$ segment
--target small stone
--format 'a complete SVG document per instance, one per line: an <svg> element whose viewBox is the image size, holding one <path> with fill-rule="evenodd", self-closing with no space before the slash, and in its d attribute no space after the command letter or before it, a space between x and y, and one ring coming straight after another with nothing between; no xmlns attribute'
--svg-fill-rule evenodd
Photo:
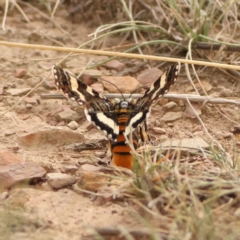
<svg viewBox="0 0 240 240"><path fill-rule="evenodd" d="M15 77L18 78L22 78L25 74L26 76L27 71L28 70L24 68L20 68L16 70Z"/></svg>
<svg viewBox="0 0 240 240"><path fill-rule="evenodd" d="M85 121L81 126L81 129L91 131L89 130L93 129L94 125L90 122L89 121Z"/></svg>
<svg viewBox="0 0 240 240"><path fill-rule="evenodd" d="M55 81L53 80L49 80L47 81L43 81L42 85L45 89L49 90L53 90L56 89Z"/></svg>
<svg viewBox="0 0 240 240"><path fill-rule="evenodd" d="M143 71L140 75L138 75L137 79L139 83L140 83L144 86L150 85L156 81L162 74L163 72L157 68L153 68L151 69L147 69Z"/></svg>
<svg viewBox="0 0 240 240"><path fill-rule="evenodd" d="M100 83L95 83L91 85L91 88L98 92L99 93L103 93L104 92L103 85Z"/></svg>
<svg viewBox="0 0 240 240"><path fill-rule="evenodd" d="M48 182L44 182L43 184L42 182L41 189L41 190L48 191L52 191L53 190L49 183Z"/></svg>
<svg viewBox="0 0 240 240"><path fill-rule="evenodd" d="M219 139L223 139L223 133L219 131L215 131L217 132L214 132L215 137Z"/></svg>
<svg viewBox="0 0 240 240"><path fill-rule="evenodd" d="M182 112L167 112L161 119L161 121L170 122L174 121L180 118L182 118L183 114Z"/></svg>
<svg viewBox="0 0 240 240"><path fill-rule="evenodd" d="M232 91L232 90L221 86L220 97L231 97L233 92Z"/></svg>
<svg viewBox="0 0 240 240"><path fill-rule="evenodd" d="M166 133L165 129L158 127L154 127L152 128L155 133L162 134L166 134Z"/></svg>
<svg viewBox="0 0 240 240"><path fill-rule="evenodd" d="M234 213L234 216L240 218L240 208L237 208Z"/></svg>
<svg viewBox="0 0 240 240"><path fill-rule="evenodd" d="M65 110L57 114L56 116L59 121L65 121L69 122L72 121L76 121L76 122L80 120L83 116L82 114L82 116L78 113L70 109L66 109L68 110Z"/></svg>
<svg viewBox="0 0 240 240"><path fill-rule="evenodd" d="M174 147L185 148L189 149L192 148L200 148L207 149L209 148L209 144L201 138L199 137L193 137L195 138L191 138L175 139L171 139L166 141L162 143L162 147Z"/></svg>
<svg viewBox="0 0 240 240"><path fill-rule="evenodd" d="M5 136L10 136L16 134L15 132L9 131L10 132L5 132Z"/></svg>
<svg viewBox="0 0 240 240"><path fill-rule="evenodd" d="M84 74L90 75L94 77L101 77L102 75L101 71L94 69L87 69L89 70L84 70L83 73Z"/></svg>
<svg viewBox="0 0 240 240"><path fill-rule="evenodd" d="M61 173L48 173L46 177L47 177L48 182L52 188L53 187L55 189L59 189L66 186L74 184L76 182L76 178L73 176L67 174Z"/></svg>
<svg viewBox="0 0 240 240"><path fill-rule="evenodd" d="M97 153L96 151L94 155L97 157L101 158L105 156L107 154L103 151L97 151Z"/></svg>
<svg viewBox="0 0 240 240"><path fill-rule="evenodd" d="M203 131L195 131L193 134L194 136L199 137L203 137L205 135Z"/></svg>
<svg viewBox="0 0 240 240"><path fill-rule="evenodd" d="M109 69L114 70L116 70L118 72L122 71L125 67L125 64L122 63L117 60L113 59L115 60L111 60L104 65Z"/></svg>
<svg viewBox="0 0 240 240"><path fill-rule="evenodd" d="M75 131L53 128L55 129L50 129L41 131L37 131L32 133L29 133L19 137L18 139L18 143L21 148L28 151L33 150L33 151L38 150L45 150L45 151L50 148L52 149L54 147L58 148L60 146L73 143L80 142L84 142L84 135Z"/></svg>
<svg viewBox="0 0 240 240"><path fill-rule="evenodd" d="M46 173L45 169L40 166L36 163L32 162L23 162L19 163L16 163L7 165L0 168L0 188L6 188L10 187L15 184L21 182L25 181L24 182L28 181L32 179L42 178Z"/></svg>
<svg viewBox="0 0 240 240"><path fill-rule="evenodd" d="M80 77L81 80L87 85L91 85L97 82L97 78L88 74L82 74Z"/></svg>
<svg viewBox="0 0 240 240"><path fill-rule="evenodd" d="M26 105L27 110L28 109L32 109L33 105L28 103Z"/></svg>
<svg viewBox="0 0 240 240"><path fill-rule="evenodd" d="M9 194L9 193L5 191L1 193L0 196L0 201L5 200L8 198Z"/></svg>
<svg viewBox="0 0 240 240"><path fill-rule="evenodd" d="M38 102L36 101L38 100L32 97L26 97L24 100L25 102L32 105L36 105Z"/></svg>
<svg viewBox="0 0 240 240"><path fill-rule="evenodd" d="M199 91L202 90L202 86L206 92L208 92L212 90L212 86L209 82L202 80L201 83L201 85L198 83L195 84L195 86Z"/></svg>
<svg viewBox="0 0 240 240"><path fill-rule="evenodd" d="M233 137L233 133L229 132L227 133L226 133L222 136L225 138L232 138Z"/></svg>
<svg viewBox="0 0 240 240"><path fill-rule="evenodd" d="M162 110L168 110L175 107L176 106L178 105L174 102L172 101L171 101L166 104L162 106Z"/></svg>
<svg viewBox="0 0 240 240"><path fill-rule="evenodd" d="M187 118L198 118L196 117L202 114L201 108L199 104L200 103L191 103L191 106L190 104L186 102L186 106L185 115Z"/></svg>
<svg viewBox="0 0 240 240"><path fill-rule="evenodd" d="M139 87L139 82L134 78L130 76L102 76L102 79L108 81L102 81L102 83L107 90L112 93L119 93L119 89L122 93L127 93L131 92L135 90ZM118 90L116 87L116 86L119 88Z"/></svg>
<svg viewBox="0 0 240 240"><path fill-rule="evenodd" d="M0 152L0 166L5 166L11 164L22 162L24 161L19 157L19 156L8 151L4 151Z"/></svg>
<svg viewBox="0 0 240 240"><path fill-rule="evenodd" d="M47 71L50 70L51 70L52 66L52 63L43 61L39 61L41 62L38 62L38 66Z"/></svg>
<svg viewBox="0 0 240 240"><path fill-rule="evenodd" d="M5 91L13 96L21 96L26 94L32 89L30 88L23 88L21 89L7 89L9 90Z"/></svg>
<svg viewBox="0 0 240 240"><path fill-rule="evenodd" d="M66 172L71 174L75 174L75 173L78 169L79 168L73 165L69 165L64 167Z"/></svg>
<svg viewBox="0 0 240 240"><path fill-rule="evenodd" d="M70 129L75 130L78 128L78 123L74 121L70 121L72 122L68 123L68 125L67 125Z"/></svg>
<svg viewBox="0 0 240 240"><path fill-rule="evenodd" d="M88 164L84 164L81 166L81 170L83 170L85 172L96 172L101 170L103 168L99 166L96 166Z"/></svg>

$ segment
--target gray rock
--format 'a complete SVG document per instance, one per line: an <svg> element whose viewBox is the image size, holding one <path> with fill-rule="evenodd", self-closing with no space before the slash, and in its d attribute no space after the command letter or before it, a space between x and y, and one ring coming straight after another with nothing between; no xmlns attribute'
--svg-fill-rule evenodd
<svg viewBox="0 0 240 240"><path fill-rule="evenodd" d="M67 174L59 173L48 173L47 176L47 178L49 185L55 189L59 189L66 186L74 184L76 182L76 178L73 176Z"/></svg>

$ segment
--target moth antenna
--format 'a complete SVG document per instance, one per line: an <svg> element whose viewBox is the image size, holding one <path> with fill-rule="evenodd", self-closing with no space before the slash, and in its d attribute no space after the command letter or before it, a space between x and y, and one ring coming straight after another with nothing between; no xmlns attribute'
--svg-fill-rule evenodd
<svg viewBox="0 0 240 240"><path fill-rule="evenodd" d="M122 96L123 99L126 100L124 97L124 96L119 88L114 84L107 80L103 79L100 80L103 81L104 81L109 83L116 87L116 88Z"/></svg>
<svg viewBox="0 0 240 240"><path fill-rule="evenodd" d="M136 88L131 94L129 97L130 99L132 95L140 89L142 88L146 89L150 89L149 88L148 86L143 86Z"/></svg>

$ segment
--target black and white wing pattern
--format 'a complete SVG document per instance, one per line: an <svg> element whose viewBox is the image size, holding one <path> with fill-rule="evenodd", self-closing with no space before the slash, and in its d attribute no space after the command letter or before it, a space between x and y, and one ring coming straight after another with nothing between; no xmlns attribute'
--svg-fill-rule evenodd
<svg viewBox="0 0 240 240"><path fill-rule="evenodd" d="M132 127L134 129L140 124L147 119L150 113L151 107L159 98L163 97L164 94L168 92L171 86L176 82L180 69L180 63L177 63L173 65L165 72L152 84L150 88L146 90L145 94L137 100L129 118L125 131L126 136L130 133Z"/></svg>
<svg viewBox="0 0 240 240"><path fill-rule="evenodd" d="M69 98L78 102L78 104L84 107L85 114L88 121L92 122L96 125L98 129L102 130L110 139L116 139L119 133L119 126L115 123L117 123L116 115L114 111L114 107L111 101L110 101L99 93L88 86L79 79L72 76L67 72L56 66L53 66L52 71L55 80L55 84L59 90L60 90Z"/></svg>

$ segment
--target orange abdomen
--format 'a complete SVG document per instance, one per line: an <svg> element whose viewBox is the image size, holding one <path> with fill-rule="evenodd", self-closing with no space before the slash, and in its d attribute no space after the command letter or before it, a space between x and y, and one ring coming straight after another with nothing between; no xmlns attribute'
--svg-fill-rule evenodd
<svg viewBox="0 0 240 240"><path fill-rule="evenodd" d="M130 154L131 149L130 148L125 142L125 138L123 135L119 135L117 138L117 142L112 144L112 152L113 164L116 166L122 167L126 168L131 169L133 165L133 157L131 153Z"/></svg>
<svg viewBox="0 0 240 240"><path fill-rule="evenodd" d="M126 168L131 169L133 165L133 157L131 153L130 154L131 148L125 142L126 140L123 134L124 130L125 132L126 123L128 119L128 117L123 115L122 116L118 118L119 130L119 134L116 142L112 142L111 144L112 156L113 164L116 166L122 167Z"/></svg>

